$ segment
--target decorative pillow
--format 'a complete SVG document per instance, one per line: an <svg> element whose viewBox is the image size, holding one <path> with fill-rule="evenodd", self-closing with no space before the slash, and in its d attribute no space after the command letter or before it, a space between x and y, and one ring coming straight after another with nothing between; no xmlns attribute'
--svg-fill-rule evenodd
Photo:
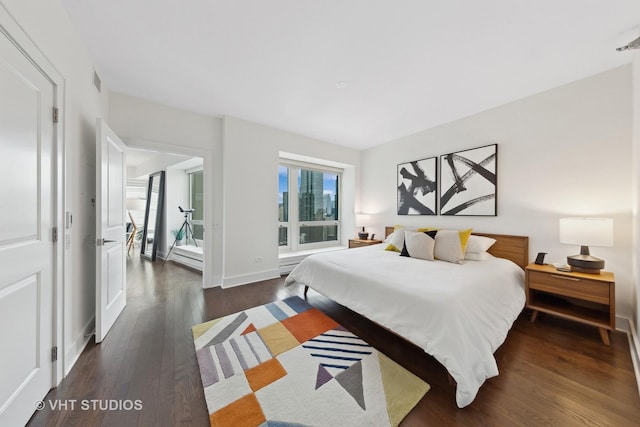
<svg viewBox="0 0 640 427"><path fill-rule="evenodd" d="M387 244L385 250L399 252L400 253L404 243L405 233L404 227L396 226L394 232L389 235L385 240Z"/></svg>
<svg viewBox="0 0 640 427"><path fill-rule="evenodd" d="M485 253L496 241L495 239L483 236L471 235L468 240L466 249L466 253Z"/></svg>
<svg viewBox="0 0 640 427"><path fill-rule="evenodd" d="M436 259L454 263L462 263L464 256L468 240L472 230L470 229L461 231L453 230L438 230L435 239L435 245L434 254Z"/></svg>
<svg viewBox="0 0 640 427"><path fill-rule="evenodd" d="M474 252L466 252L465 255L464 259L466 260L481 261L493 258L493 257L494 256L487 252L476 253Z"/></svg>
<svg viewBox="0 0 640 427"><path fill-rule="evenodd" d="M435 239L437 231L423 232L405 231L404 245L400 255L403 256L428 260L433 261L434 259L434 253Z"/></svg>

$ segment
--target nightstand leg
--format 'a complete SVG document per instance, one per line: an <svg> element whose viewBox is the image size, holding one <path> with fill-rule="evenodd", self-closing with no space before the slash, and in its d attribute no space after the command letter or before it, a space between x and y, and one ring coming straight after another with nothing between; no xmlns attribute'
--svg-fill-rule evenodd
<svg viewBox="0 0 640 427"><path fill-rule="evenodd" d="M600 336L605 345L609 346L610 344L610 342L608 332L607 330L603 328L599 328L599 330Z"/></svg>
<svg viewBox="0 0 640 427"><path fill-rule="evenodd" d="M537 310L533 310L530 321L532 322L532 323L536 321L538 313L538 311Z"/></svg>

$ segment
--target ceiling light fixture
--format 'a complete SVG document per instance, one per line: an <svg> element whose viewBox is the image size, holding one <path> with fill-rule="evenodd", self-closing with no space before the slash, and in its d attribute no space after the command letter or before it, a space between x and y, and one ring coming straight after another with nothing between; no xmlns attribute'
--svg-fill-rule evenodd
<svg viewBox="0 0 640 427"><path fill-rule="evenodd" d="M615 50L620 52L623 51L635 49L640 49L640 37L637 38L626 45L618 48Z"/></svg>
<svg viewBox="0 0 640 427"><path fill-rule="evenodd" d="M348 82L344 81L339 81L336 85L337 88L340 89L346 88L348 86Z"/></svg>

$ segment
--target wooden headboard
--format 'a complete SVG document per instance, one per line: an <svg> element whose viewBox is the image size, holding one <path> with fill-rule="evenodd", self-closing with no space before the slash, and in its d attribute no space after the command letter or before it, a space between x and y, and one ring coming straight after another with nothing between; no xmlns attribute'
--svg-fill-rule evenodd
<svg viewBox="0 0 640 427"><path fill-rule="evenodd" d="M474 235L489 237L495 239L496 243L487 251L496 257L508 259L515 263L524 269L529 262L528 248L529 248L528 236L521 236L497 234L483 233L473 232ZM385 229L385 236L387 236L394 231L394 227L387 226Z"/></svg>

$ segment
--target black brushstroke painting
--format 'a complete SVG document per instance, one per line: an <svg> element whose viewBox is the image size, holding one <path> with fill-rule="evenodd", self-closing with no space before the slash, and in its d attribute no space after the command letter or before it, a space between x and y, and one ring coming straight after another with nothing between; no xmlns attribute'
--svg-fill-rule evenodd
<svg viewBox="0 0 640 427"><path fill-rule="evenodd" d="M401 164L398 165L398 206L397 211L398 215L436 215L437 209L437 158L433 157L427 159L419 160Z"/></svg>
<svg viewBox="0 0 640 427"><path fill-rule="evenodd" d="M440 215L462 215L497 216L497 144L472 149L448 154L441 156L442 170L440 180Z"/></svg>

